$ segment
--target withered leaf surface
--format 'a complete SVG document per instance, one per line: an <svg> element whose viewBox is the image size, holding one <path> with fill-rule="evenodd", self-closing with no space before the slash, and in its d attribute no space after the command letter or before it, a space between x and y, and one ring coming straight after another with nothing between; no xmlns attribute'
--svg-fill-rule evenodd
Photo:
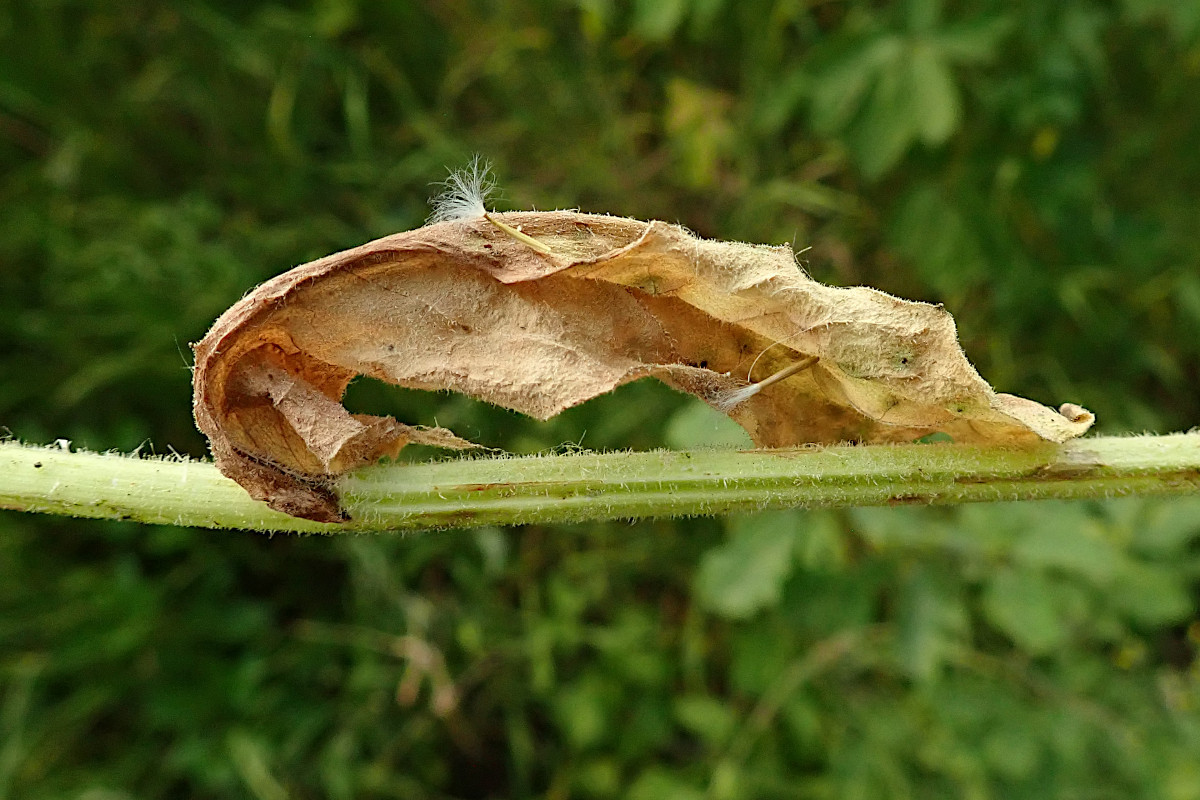
<svg viewBox="0 0 1200 800"><path fill-rule="evenodd" d="M333 477L416 443L471 447L448 430L411 427L389 418L350 413L339 403L350 380L361 374L406 387L456 391L543 419L640 377L652 376L725 410L752 369L755 382L793 365L807 367L734 405L727 411L761 447L840 442L906 442L941 431L956 441L1021 445L1043 440L1060 442L1086 432L1094 417L1076 405L1057 410L991 389L961 353L952 316L938 306L901 300L870 288L836 288L814 282L797 266L791 248L702 240L675 225L561 211L492 215L550 248L546 256L484 218L443 222L391 236L305 264L264 283L227 311L195 348L194 409L198 426L209 437L218 468L279 511L324 522L345 519L330 488Z"/></svg>

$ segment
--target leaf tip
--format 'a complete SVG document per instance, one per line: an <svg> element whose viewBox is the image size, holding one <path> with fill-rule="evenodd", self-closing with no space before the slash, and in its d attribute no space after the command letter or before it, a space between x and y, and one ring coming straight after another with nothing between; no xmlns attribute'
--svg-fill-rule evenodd
<svg viewBox="0 0 1200 800"><path fill-rule="evenodd" d="M1090 426L1095 421L1095 415L1091 412L1081 406L1071 403L1063 403L1058 410L1059 414L1066 418L1073 424Z"/></svg>

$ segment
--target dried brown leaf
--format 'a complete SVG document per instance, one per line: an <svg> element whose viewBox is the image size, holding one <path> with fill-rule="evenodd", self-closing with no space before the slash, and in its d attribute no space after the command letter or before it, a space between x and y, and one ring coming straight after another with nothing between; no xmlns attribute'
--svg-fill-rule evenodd
<svg viewBox="0 0 1200 800"><path fill-rule="evenodd" d="M311 519L334 521L344 518L328 485L335 475L395 453L410 441L455 448L473 446L446 430L415 428L385 417L351 414L339 403L349 382L359 374L411 388L457 391L543 419L640 377L653 376L727 411L761 447L780 447L806 443L910 441L940 430L958 441L1021 445L1043 440L1060 442L1085 432L1093 415L1073 404L1056 411L1028 400L994 392L964 358L951 316L940 307L898 299L870 288L837 288L816 283L799 269L790 248L701 240L676 225L570 212L529 212L443 222L388 237L302 265L261 285L225 313L196 347L194 413L221 470L276 509ZM734 405L750 371L763 388ZM763 379L792 365L799 371L769 385ZM544 245L540 252L517 233Z"/></svg>

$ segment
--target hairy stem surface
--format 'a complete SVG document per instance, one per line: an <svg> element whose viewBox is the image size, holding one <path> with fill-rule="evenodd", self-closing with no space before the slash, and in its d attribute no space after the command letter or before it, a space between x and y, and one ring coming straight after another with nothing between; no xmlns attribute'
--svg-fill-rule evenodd
<svg viewBox="0 0 1200 800"><path fill-rule="evenodd" d="M376 465L339 478L338 492L353 521L339 525L314 523L270 511L205 462L75 452L59 447L35 447L12 442L0 442L0 508L88 517L201 527L314 532L375 531L714 514L775 508L957 503L1010 500L1102 498L1131 495L1195 494L1200 491L1200 433L1159 436L1100 437L1022 450L948 444L930 444L739 451L724 450L591 453Z"/></svg>

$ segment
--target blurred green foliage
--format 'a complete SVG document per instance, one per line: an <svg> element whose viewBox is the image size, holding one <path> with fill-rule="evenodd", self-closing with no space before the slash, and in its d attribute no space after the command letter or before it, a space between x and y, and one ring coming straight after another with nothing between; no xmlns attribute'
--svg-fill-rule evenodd
<svg viewBox="0 0 1200 800"><path fill-rule="evenodd" d="M1098 412L1104 431L1185 429L1200 419L1200 3L1195 0L908 0L896 3L708 0L175 2L11 1L0 9L0 424L26 441L68 438L85 447L205 453L189 415L188 343L252 285L299 262L423 222L431 183L478 151L495 160L509 208L565 207L682 222L707 237L794 244L816 278L945 303L957 317L967 353L996 386L1047 402L1077 401ZM261 536L7 515L0 517L0 798L139 798L710 797L1200 798L1200 500L783 513L710 520L327 539ZM543 424L455 397L402 392L362 380L350 402L522 452L565 446L643 448L737 441L685 399L653 383L637 383Z"/></svg>

